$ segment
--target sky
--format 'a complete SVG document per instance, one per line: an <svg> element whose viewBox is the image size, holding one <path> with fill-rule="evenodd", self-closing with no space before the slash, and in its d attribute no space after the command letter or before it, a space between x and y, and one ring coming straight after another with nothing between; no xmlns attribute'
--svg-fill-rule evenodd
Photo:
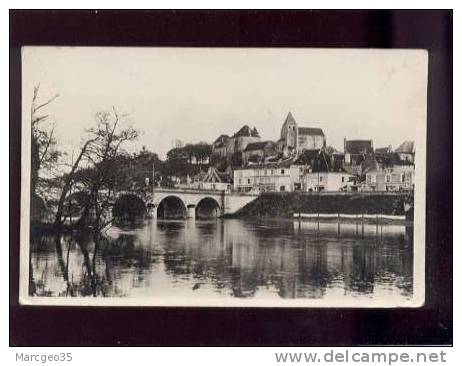
<svg viewBox="0 0 462 366"><path fill-rule="evenodd" d="M281 126L290 110L299 126L323 128L328 144L343 151L343 139L372 139L375 147L391 146L396 149L403 140L414 140L426 125L427 71L427 52L422 50L337 49L241 48L133 48L75 47L25 47L22 51L23 124L30 123L30 105L34 85L40 84L40 98L43 102L58 92L59 97L43 110L56 125L55 131L60 147L69 152L79 147L84 129L94 124L96 112L103 110L111 110L113 106L121 113L128 113L127 122L143 132L137 142L126 148L134 152L143 146L163 157L177 139L187 143L205 141L211 143L221 134L232 134L245 124L258 129L262 140L279 140Z"/></svg>

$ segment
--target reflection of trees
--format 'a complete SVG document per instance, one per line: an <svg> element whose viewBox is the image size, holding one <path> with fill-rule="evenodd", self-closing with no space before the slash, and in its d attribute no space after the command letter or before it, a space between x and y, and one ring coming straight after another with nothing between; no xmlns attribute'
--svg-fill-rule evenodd
<svg viewBox="0 0 462 366"><path fill-rule="evenodd" d="M28 290L29 296L32 296L37 295L37 289L36 284L34 279L32 262L31 258L33 257L29 256L29 283Z"/></svg>
<svg viewBox="0 0 462 366"><path fill-rule="evenodd" d="M134 273L138 275L145 270L150 268L152 262L150 252L145 250L136 236L130 235L121 235L116 239L112 239L99 235L93 235L93 241L94 245L92 254L90 243L81 243L79 244L84 260L84 274L80 286L80 290L84 296L109 296L118 295L126 289L117 287L122 276L121 272L129 268L134 268Z"/></svg>
<svg viewBox="0 0 462 366"><path fill-rule="evenodd" d="M48 253L54 251L53 246L53 237L46 237L34 234L30 238L30 249L29 268L30 266L29 275L29 294L39 296L51 296L51 291L46 287L50 277L57 271L55 270L52 262L51 264L46 255L45 260L39 261L33 253L43 252ZM41 262L41 266L37 265Z"/></svg>
<svg viewBox="0 0 462 366"><path fill-rule="evenodd" d="M116 239L111 239L94 233L81 233L74 236L57 234L53 236L42 236L41 240L45 242L47 246L35 245L35 251L45 251L45 265L41 272L42 276L57 275L61 278L64 289L54 291L46 288L54 285L48 278L34 278L34 272L32 262L31 263L29 293L48 296L107 296L122 295L125 289L119 282L122 276L121 272L127 268L133 268L136 275L149 268L152 262L150 252L145 250L140 244L136 236L122 235ZM50 253L54 254L56 266L49 267ZM48 246L50 239L54 241L54 250ZM44 260L39 255L36 260Z"/></svg>
<svg viewBox="0 0 462 366"><path fill-rule="evenodd" d="M74 286L70 280L69 282L69 261L70 251L72 243L68 236L65 240L67 244L66 259L64 259L62 245L62 235L56 232L55 237L55 243L58 262L60 267L63 278L66 284L66 295L75 296Z"/></svg>

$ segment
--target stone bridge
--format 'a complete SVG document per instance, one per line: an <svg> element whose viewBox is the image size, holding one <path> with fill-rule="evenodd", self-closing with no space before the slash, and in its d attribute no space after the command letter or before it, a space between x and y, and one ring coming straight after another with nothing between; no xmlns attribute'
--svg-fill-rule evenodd
<svg viewBox="0 0 462 366"><path fill-rule="evenodd" d="M158 218L200 218L217 217L234 213L259 196L256 194L241 193L229 191L208 190L186 189L173 189L157 188L154 192L150 207L151 217Z"/></svg>
<svg viewBox="0 0 462 366"><path fill-rule="evenodd" d="M157 188L152 192L140 194L132 192L119 192L116 196L116 200L122 196L127 195L139 198L145 205L149 214L152 218L171 218L175 219L219 217L228 214L233 214L241 208L258 197L258 194L243 193L239 192L212 190L181 188Z"/></svg>

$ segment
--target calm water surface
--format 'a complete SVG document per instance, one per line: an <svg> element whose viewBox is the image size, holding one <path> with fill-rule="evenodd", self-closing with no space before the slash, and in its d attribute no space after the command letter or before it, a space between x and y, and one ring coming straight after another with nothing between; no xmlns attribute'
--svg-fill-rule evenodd
<svg viewBox="0 0 462 366"><path fill-rule="evenodd" d="M71 296L171 298L277 298L289 299L296 298L363 297L405 300L412 297L413 279L413 258L412 231L402 226L384 226L378 233L375 225L365 225L364 232L354 224L342 224L339 235L337 223L322 223L318 224L307 222L253 222L237 220L189 221L159 221L149 221L138 227L111 227L107 233L107 237L96 240L90 235L58 236L34 236L31 247L29 292L33 296Z"/></svg>

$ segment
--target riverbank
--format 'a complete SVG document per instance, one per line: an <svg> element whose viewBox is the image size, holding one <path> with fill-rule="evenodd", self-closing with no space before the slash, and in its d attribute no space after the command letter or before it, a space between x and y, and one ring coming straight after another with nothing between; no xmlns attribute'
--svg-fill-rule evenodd
<svg viewBox="0 0 462 366"><path fill-rule="evenodd" d="M58 229L53 223L43 222L35 222L30 224L30 235L44 235L61 234L84 233L90 233L94 232L92 227L77 227L73 225L64 224Z"/></svg>
<svg viewBox="0 0 462 366"><path fill-rule="evenodd" d="M294 219L294 214L324 214L365 215L379 215L402 216L406 215L404 208L406 202L412 201L413 198L408 195L401 193L331 193L300 193L296 192L276 193L271 192L262 194L256 199L245 206L233 215L228 215L228 217L244 218L261 218L276 217ZM407 221L412 221L412 217L408 214L406 218ZM337 216L330 219L325 217L325 220L337 220Z"/></svg>

